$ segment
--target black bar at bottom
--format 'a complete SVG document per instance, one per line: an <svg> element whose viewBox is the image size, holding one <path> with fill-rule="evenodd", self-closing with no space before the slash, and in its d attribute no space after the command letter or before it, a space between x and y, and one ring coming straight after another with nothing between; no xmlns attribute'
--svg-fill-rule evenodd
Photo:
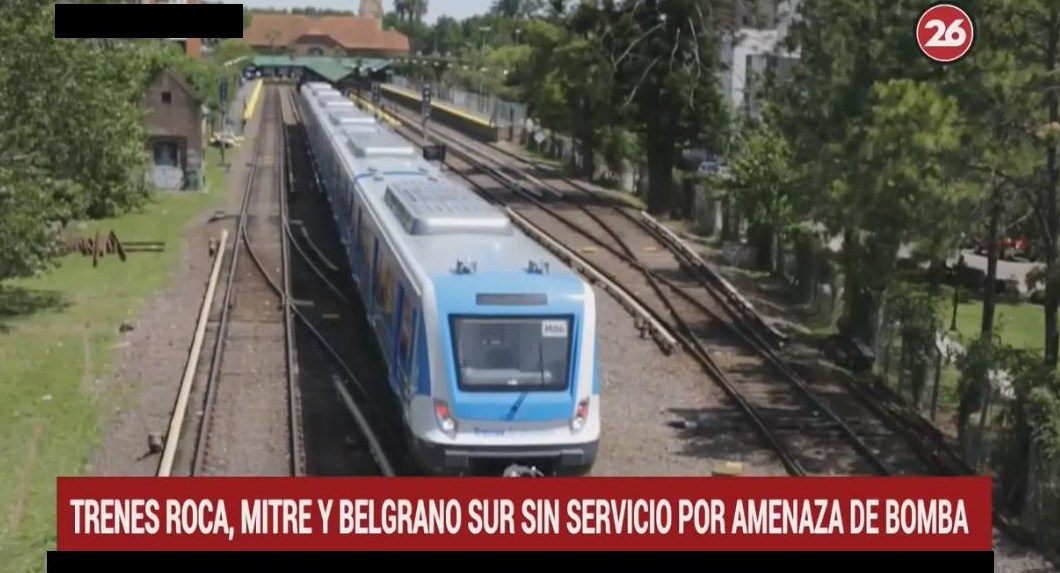
<svg viewBox="0 0 1060 573"><path fill-rule="evenodd" d="M447 569L446 565L459 565L460 571L505 571L525 569L540 572L561 565L564 570L595 570L604 565L621 563L638 552L610 552L616 560L612 562L608 552L417 552L413 550L406 552L115 552L48 552L47 573L83 572L94 570L116 573L123 571L160 573L170 571L183 573L209 571L289 571L301 573L317 570L372 569L370 563L377 553L388 570L397 570L399 566L422 567L426 570ZM977 552L761 552L688 552L701 555L694 563L711 570L758 571L834 571L846 573L932 571L991 572L995 569L993 551Z"/></svg>

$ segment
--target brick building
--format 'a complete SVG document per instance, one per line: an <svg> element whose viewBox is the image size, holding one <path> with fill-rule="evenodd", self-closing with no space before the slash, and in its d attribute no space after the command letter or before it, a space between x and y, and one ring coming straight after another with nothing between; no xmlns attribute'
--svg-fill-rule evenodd
<svg viewBox="0 0 1060 573"><path fill-rule="evenodd" d="M270 55L389 58L409 55L409 40L405 35L393 30L383 30L381 19L353 16L334 16L316 17L288 14L254 13L249 28L244 31L244 41L259 54Z"/></svg>
<svg viewBox="0 0 1060 573"><path fill-rule="evenodd" d="M151 160L153 166L151 177L156 188L170 190L201 189L205 167L204 146L206 127L206 116L203 97L178 74L171 70L163 70L156 75L149 84L144 97L143 104L146 111L145 126L147 133L145 152Z"/></svg>

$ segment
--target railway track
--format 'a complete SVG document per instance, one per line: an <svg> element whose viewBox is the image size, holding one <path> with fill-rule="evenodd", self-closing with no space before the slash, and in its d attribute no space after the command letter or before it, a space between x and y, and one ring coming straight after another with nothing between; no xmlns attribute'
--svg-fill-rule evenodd
<svg viewBox="0 0 1060 573"><path fill-rule="evenodd" d="M231 474L302 475L304 462L293 369L294 351L286 285L289 280L289 259L281 227L284 166L280 152L283 140L278 128L278 101L271 89L265 92L264 112L237 220L222 298L218 330L205 383L205 401L191 468L191 475Z"/></svg>
<svg viewBox="0 0 1060 573"><path fill-rule="evenodd" d="M296 254L296 278L294 292L302 321L301 327L313 340L312 357L306 359L304 368L320 371L320 376L307 376L310 380L323 377L330 379L331 385L316 384L304 390L313 396L313 406L304 417L306 430L322 448L321 454L311 463L317 474L366 473L374 466L382 475L402 475L412 471L408 464L407 447L400 424L402 416L386 382L386 368L372 341L372 335L363 320L364 309L355 293L348 266L348 260L334 226L334 218L321 186L291 88L282 87L289 181L288 187L295 191L289 201L293 218L285 222L285 233ZM330 416L317 415L339 407L344 409L356 424L345 432L337 432Z"/></svg>
<svg viewBox="0 0 1060 573"><path fill-rule="evenodd" d="M565 199L577 201L586 198L598 208L611 207L612 212L620 214L629 222L639 225L650 233L672 253L676 254L682 268L724 306L731 327L743 329L744 336L753 338L755 346L764 346L763 351L772 355L775 361L783 360L773 350L787 338L767 323L720 274L691 250L674 234L648 217L638 221L626 210L587 185L533 159L499 146L487 146L476 141L475 145L489 153L518 162L534 170L539 180L557 181L564 189L557 189ZM847 372L836 369L832 372L836 382L853 394L894 432L903 435L924 459L929 459L938 472L948 475L974 475L976 471L956 453L952 439L912 407L892 388L875 379L867 380L859 379Z"/></svg>
<svg viewBox="0 0 1060 573"><path fill-rule="evenodd" d="M507 200L536 207L548 213L579 237L587 237L586 226L561 211L576 208L594 221L598 235L590 240L631 267L637 267L658 295L660 282L680 299L677 306L666 295L660 297L676 322L690 323L678 313L693 306L729 331L723 344L729 349L733 336L741 341L743 348L758 356L751 361L768 363L786 382L795 385L810 405L816 419L823 413L826 420L811 421L803 417L779 416L770 421L755 413L752 401L719 368L716 361L694 347L689 352L719 384L745 414L791 475L807 475L806 468L779 438L775 429L803 431L839 430L861 457L861 465L877 475L892 475L892 467L921 470L910 473L952 476L973 476L978 474L957 452L953 440L892 389L876 379L862 379L840 368L821 369L794 367L775 350L786 338L767 324L726 280L673 233L651 218L632 214L629 208L552 168L515 152L467 138L446 126L433 126L432 133L456 151L457 158L476 171L494 174L511 193ZM1033 536L1012 517L994 510L995 526L1007 537L1025 546L1034 546ZM403 110L388 110L402 121L413 142L423 140L419 123ZM646 258L631 252L629 242L642 242L648 236L660 248L645 247ZM889 445L900 459L890 465L872 450ZM520 180L517 171L503 164L512 160L533 170L533 175ZM545 204L551 198L566 199L567 207ZM616 225L636 238L630 241L607 223ZM617 246L601 244L599 232L612 239ZM819 395L839 403L834 410L821 401ZM677 280L672 260L686 277ZM679 334L689 335L689 328L677 324ZM896 443L909 447L906 452L894 447ZM731 365L743 369L740 361ZM688 349L687 337L681 343Z"/></svg>
<svg viewBox="0 0 1060 573"><path fill-rule="evenodd" d="M290 202L297 166L288 139L296 121L289 103L288 89L265 86L263 115L250 159L248 176L239 208L221 296L217 303L214 345L201 390L203 402L199 427L181 436L175 448L186 461L189 475L395 475L391 452L383 446L370 419L363 412L365 398L350 391L361 383L332 341L344 340L337 331L320 326L320 308L327 307L320 280L330 284L296 237L288 210L305 202ZM319 309L315 315L300 308Z"/></svg>
<svg viewBox="0 0 1060 573"><path fill-rule="evenodd" d="M730 288L717 286L698 274L702 263L683 251L657 222L637 215L566 178L548 178L532 160L517 158L522 164L535 168L536 174L527 178L507 165L515 154L498 157L494 147L467 140L446 127L435 126L431 134L448 145L459 161L451 162L454 169L471 168L479 172L465 177L478 189L509 208L545 236L561 244L587 244L585 260L621 287L656 319L724 390L792 475L839 473L891 475L897 472L936 473L936 469L906 449L893 447L903 437L867 407L849 398L847 390L833 383L812 386L773 352L778 338L762 336L762 320L748 317L748 305L734 305L732 299L740 297ZM423 137L416 121L403 111L395 112L414 142ZM498 180L507 193L493 191ZM573 198L559 205L552 198Z"/></svg>

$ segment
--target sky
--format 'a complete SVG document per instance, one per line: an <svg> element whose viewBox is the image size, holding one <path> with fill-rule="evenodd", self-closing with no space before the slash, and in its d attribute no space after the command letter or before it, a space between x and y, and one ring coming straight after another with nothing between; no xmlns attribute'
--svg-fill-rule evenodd
<svg viewBox="0 0 1060 573"><path fill-rule="evenodd" d="M477 14L485 13L492 4L492 0L429 0L425 21L432 23L440 16L450 16L459 20ZM359 0L310 0L306 1L290 0L242 0L235 2L228 0L228 3L239 3L252 7L273 8L312 7L351 10L356 12L360 4ZM390 12L393 8L393 0L383 0L384 9Z"/></svg>

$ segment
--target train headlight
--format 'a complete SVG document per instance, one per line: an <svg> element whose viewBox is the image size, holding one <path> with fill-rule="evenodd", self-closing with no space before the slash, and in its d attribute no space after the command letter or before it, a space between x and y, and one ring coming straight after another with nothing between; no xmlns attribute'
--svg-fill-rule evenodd
<svg viewBox="0 0 1060 573"><path fill-rule="evenodd" d="M577 431L582 429L589 414L590 400L591 399L587 398L580 401L577 406L574 418L571 423L572 428Z"/></svg>
<svg viewBox="0 0 1060 573"><path fill-rule="evenodd" d="M455 420L452 418L451 411L447 402L436 399L434 402L434 408L437 419L441 428L446 432L451 434L455 433L457 425Z"/></svg>

